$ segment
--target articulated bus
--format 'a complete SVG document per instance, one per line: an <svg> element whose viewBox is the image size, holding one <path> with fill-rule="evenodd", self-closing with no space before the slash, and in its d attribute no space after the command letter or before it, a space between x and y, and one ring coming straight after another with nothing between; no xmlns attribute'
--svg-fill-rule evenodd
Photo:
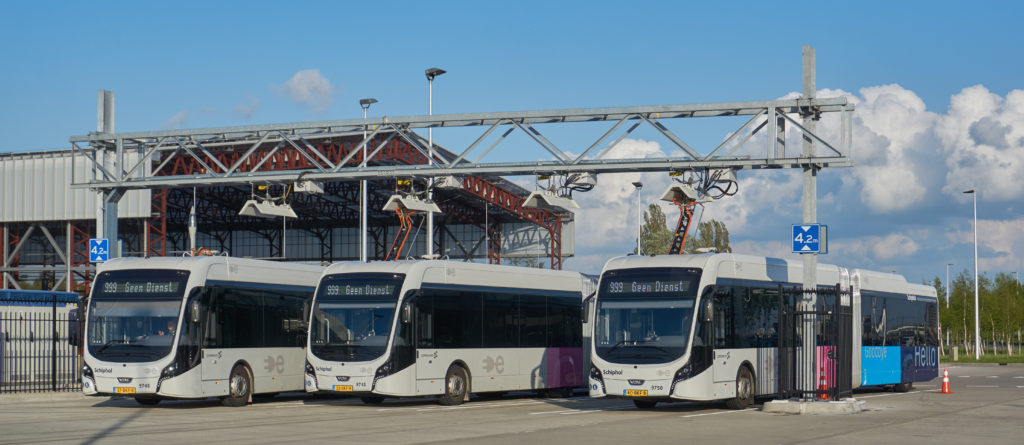
<svg viewBox="0 0 1024 445"><path fill-rule="evenodd" d="M359 396L364 403L375 404L392 397L438 396L442 405L459 405L473 392L483 397L498 397L509 391L535 391L547 396L562 397L570 395L573 388L585 386L586 355L582 308L584 277L580 273L435 260L339 264L327 268L320 282L311 315L306 370L306 389L311 393Z"/></svg>
<svg viewBox="0 0 1024 445"><path fill-rule="evenodd" d="M667 256L629 256L610 259L601 274L596 300L587 300L595 316L589 380L591 397L631 398L639 409L652 409L658 402L687 401L725 401L730 408L743 409L758 396L777 393L778 285L797 286L802 282L802 264L788 260L729 254ZM818 264L818 286L852 286L853 347L851 387L882 385L902 393L910 390L914 382L928 381L938 376L937 299L933 287L910 284L900 275L840 268L832 265Z"/></svg>
<svg viewBox="0 0 1024 445"><path fill-rule="evenodd" d="M221 398L225 406L243 406L255 396L268 396L287 391L302 391L306 326L301 320L325 267L215 256L178 258L129 258L112 260L102 265L94 282L87 313L85 360L83 371L83 392L87 395L128 395L143 405L154 405L165 399Z"/></svg>

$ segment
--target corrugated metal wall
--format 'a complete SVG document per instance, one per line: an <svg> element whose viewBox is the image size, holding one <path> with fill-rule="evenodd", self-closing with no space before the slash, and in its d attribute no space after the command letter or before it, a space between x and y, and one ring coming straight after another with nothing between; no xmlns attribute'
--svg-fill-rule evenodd
<svg viewBox="0 0 1024 445"><path fill-rule="evenodd" d="M0 155L0 222L58 221L96 219L97 193L83 189L70 189L73 171L76 182L83 182L95 176L88 159L79 155L73 162L71 150L50 152ZM149 217L151 213L150 191L129 191L119 203L119 218L134 218ZM138 159L138 154L126 150L125 157L129 170ZM112 170L111 162L107 162L108 170Z"/></svg>

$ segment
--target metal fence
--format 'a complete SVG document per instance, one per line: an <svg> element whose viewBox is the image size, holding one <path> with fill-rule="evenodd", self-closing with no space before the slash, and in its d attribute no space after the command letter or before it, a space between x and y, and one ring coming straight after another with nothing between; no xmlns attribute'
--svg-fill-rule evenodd
<svg viewBox="0 0 1024 445"><path fill-rule="evenodd" d="M778 361L779 391L777 396L781 399L796 398L837 400L852 396L852 294L850 290L842 291L837 283L834 289L822 288L805 290L800 287L779 287L779 328ZM803 297L808 294L815 294L817 298L813 305Z"/></svg>
<svg viewBox="0 0 1024 445"><path fill-rule="evenodd" d="M53 296L51 301L41 301L37 298L33 299L6 298L0 300L0 393L67 391L81 391L81 366L79 348L81 341L81 326L76 313L76 305L59 301L57 296Z"/></svg>

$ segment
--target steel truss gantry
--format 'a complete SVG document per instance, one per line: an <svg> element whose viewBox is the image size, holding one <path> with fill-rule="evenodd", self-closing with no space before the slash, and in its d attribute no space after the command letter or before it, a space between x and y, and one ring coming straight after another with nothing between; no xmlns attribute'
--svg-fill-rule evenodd
<svg viewBox="0 0 1024 445"><path fill-rule="evenodd" d="M73 150L88 160L97 172L94 179L72 178L72 188L89 188L103 190L111 203L127 190L185 187L242 185L257 182L289 183L301 178L328 182L423 177L499 175L556 175L585 172L592 174L661 171L686 171L705 168L730 168L735 169L852 167L852 104L842 97L708 104L602 108L395 117L128 133L93 133L69 138ZM703 156L663 125L661 120L721 116L750 116L749 120L720 145ZM605 158L614 147L642 124L648 124L686 154L682 157L617 159ZM534 125L613 121L612 127L588 147L579 147L577 156L557 147L541 134ZM453 158L445 159L412 130L421 128L476 127L486 128L482 135ZM517 128L552 155L552 161L525 160L517 162L486 162L484 158ZM371 166L366 163L393 138L403 140L423 156L434 159L434 165L401 165ZM830 144L789 115L816 120L822 113L840 112L841 131L839 141ZM826 155L787 152L785 143L786 123L802 131L804 139L829 149ZM286 145L302 156L303 168L290 170L264 169L267 159ZM359 136L365 127L374 129L340 160L323 151L332 138ZM185 174L168 175L159 173L179 152L193 158L204 168ZM761 130L768 132L763 156L732 156L733 152ZM469 157L501 126L506 130L470 162ZM137 151L140 160L132 165L124 163L126 150ZM630 126L604 148L600 146L631 122ZM368 159L358 159L364 145L369 149ZM379 136L388 135L383 143L369 144ZM164 161L147 173L146 163L154 164Z"/></svg>

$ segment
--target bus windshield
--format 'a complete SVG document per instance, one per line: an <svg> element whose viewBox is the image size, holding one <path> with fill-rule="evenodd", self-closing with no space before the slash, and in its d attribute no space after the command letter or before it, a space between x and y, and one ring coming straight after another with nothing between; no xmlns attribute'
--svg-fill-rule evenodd
<svg viewBox="0 0 1024 445"><path fill-rule="evenodd" d="M316 302L310 328L311 353L321 359L331 361L367 361L375 359L385 354L397 306L399 293L405 278L405 274L377 273L341 274L330 275L321 280L316 295Z"/></svg>
<svg viewBox="0 0 1024 445"><path fill-rule="evenodd" d="M648 268L607 271L602 278L597 299L598 303L594 336L596 352L599 357L612 363L631 364L646 364L667 363L681 358L686 350L692 323L700 275L700 269L680 268Z"/></svg>
<svg viewBox="0 0 1024 445"><path fill-rule="evenodd" d="M88 347L90 355L100 360L120 362L150 362L166 356L171 352L183 297L189 275L189 271L165 270L122 270L101 273L96 279L89 303L88 326Z"/></svg>

